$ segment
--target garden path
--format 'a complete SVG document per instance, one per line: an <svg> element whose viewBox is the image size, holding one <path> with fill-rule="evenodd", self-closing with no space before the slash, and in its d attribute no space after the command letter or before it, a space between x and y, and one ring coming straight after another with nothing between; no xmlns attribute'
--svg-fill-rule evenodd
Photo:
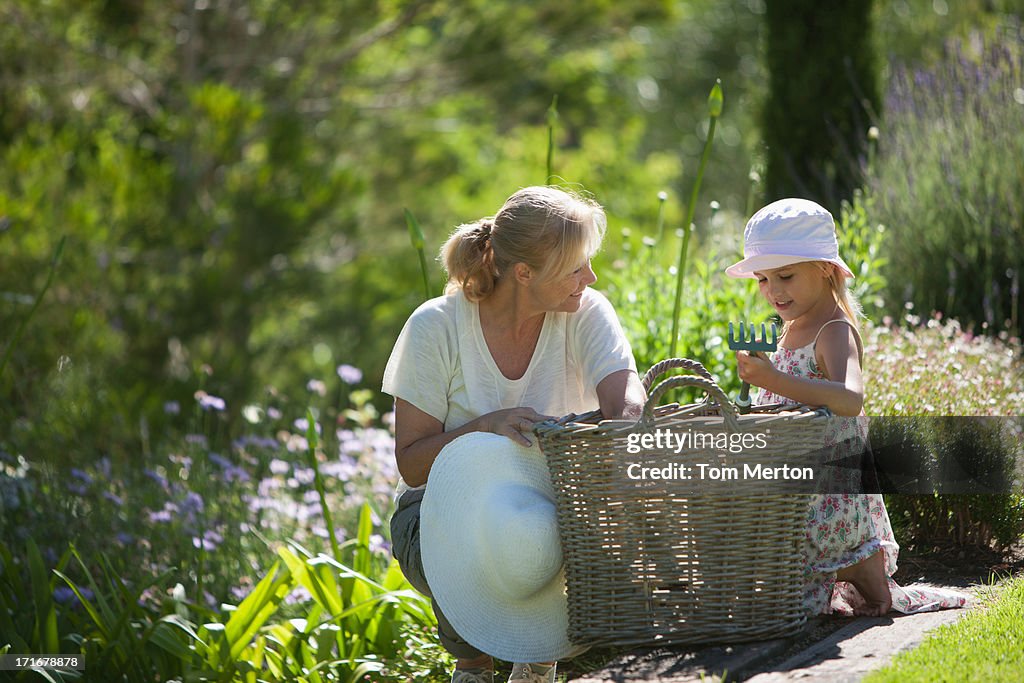
<svg viewBox="0 0 1024 683"><path fill-rule="evenodd" d="M778 683L796 681L803 683L843 683L860 680L869 672L885 665L896 654L917 646L932 629L960 619L979 604L978 598L995 577L1024 574L1024 543L1005 556L988 549L907 548L900 558L900 567L894 577L902 585L925 583L964 591L974 598L967 608L914 615L891 615L875 618L816 617L801 632L791 637L729 646L710 646L695 648L681 646L631 651L617 655L598 669L569 679L574 683L624 683L636 681L653 681L672 683L740 680L755 683Z"/></svg>
<svg viewBox="0 0 1024 683"><path fill-rule="evenodd" d="M929 631L943 624L954 622L969 612L969 608L913 615L892 615L884 617L837 618L823 617L812 620L803 631L791 637L729 646L709 646L693 650L681 647L629 652L616 658L598 670L572 680L576 683L621 683L636 681L656 681L666 683L698 681L746 680L752 683L779 683L791 681L841 683L860 680L867 673L886 664L895 654L917 646Z"/></svg>

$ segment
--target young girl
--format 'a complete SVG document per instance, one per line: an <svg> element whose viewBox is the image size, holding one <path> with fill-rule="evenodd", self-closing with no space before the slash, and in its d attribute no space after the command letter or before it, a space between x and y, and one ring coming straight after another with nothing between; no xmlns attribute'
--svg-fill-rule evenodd
<svg viewBox="0 0 1024 683"><path fill-rule="evenodd" d="M782 199L761 209L748 221L744 234L744 259L725 270L729 276L757 278L760 291L784 321L778 350L770 360L762 353L737 352L740 379L762 388L756 403L799 403L828 407L838 418L832 423L826 445L848 450L866 442L867 426L863 416L864 383L862 373L863 348L857 324L859 307L846 288L846 279L854 275L839 255L833 218L822 206L804 199ZM880 616L892 609L907 614L963 606L967 596L953 591L929 587L899 587L890 577L895 572L898 549L881 495L841 493L810 496L805 541L804 604L810 614L831 613Z"/></svg>

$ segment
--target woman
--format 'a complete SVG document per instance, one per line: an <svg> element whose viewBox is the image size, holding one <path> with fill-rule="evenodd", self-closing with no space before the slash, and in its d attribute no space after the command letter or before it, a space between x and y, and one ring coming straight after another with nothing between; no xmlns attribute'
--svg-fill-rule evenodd
<svg viewBox="0 0 1024 683"><path fill-rule="evenodd" d="M609 301L589 287L597 280L589 262L603 238L607 218L599 205L555 187L529 187L512 194L495 216L458 227L443 247L441 256L449 277L445 295L426 302L413 313L399 336L384 375L383 390L395 397L396 457L401 479L397 509L391 523L393 548L405 575L420 592L431 595L422 571L419 542L419 507L432 463L446 444L470 432L493 432L529 447L533 425L550 417L600 408L605 417L639 417L644 395L630 348ZM476 683L493 680L493 660L460 637L434 602L442 645L458 659L452 682ZM510 681L554 681L554 663L515 664Z"/></svg>

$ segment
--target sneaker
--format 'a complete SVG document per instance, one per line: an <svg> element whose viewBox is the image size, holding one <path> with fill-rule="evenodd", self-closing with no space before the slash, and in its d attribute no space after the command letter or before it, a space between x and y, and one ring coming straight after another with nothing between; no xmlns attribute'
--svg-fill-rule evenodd
<svg viewBox="0 0 1024 683"><path fill-rule="evenodd" d="M533 664L515 663L513 665L512 672L508 680L509 683L554 683L557 665L553 664L548 667L545 665Z"/></svg>
<svg viewBox="0 0 1024 683"><path fill-rule="evenodd" d="M494 679L494 673L491 669L475 668L470 669L455 669L452 674L451 683L493 683Z"/></svg>

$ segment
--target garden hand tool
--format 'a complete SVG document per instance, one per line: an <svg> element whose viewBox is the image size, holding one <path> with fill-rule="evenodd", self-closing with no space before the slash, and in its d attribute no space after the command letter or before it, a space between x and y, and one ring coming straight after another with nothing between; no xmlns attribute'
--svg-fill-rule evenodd
<svg viewBox="0 0 1024 683"><path fill-rule="evenodd" d="M749 325L749 337L743 322L739 322L739 335L738 340L734 333L733 323L730 322L728 345L731 350L745 350L750 351L773 352L777 349L778 337L776 325L772 322L771 329L771 342L768 341L765 323L761 325L761 335L760 340L756 340L754 323ZM750 412L751 401L749 395L749 382L743 382L736 403L739 414L746 414Z"/></svg>

